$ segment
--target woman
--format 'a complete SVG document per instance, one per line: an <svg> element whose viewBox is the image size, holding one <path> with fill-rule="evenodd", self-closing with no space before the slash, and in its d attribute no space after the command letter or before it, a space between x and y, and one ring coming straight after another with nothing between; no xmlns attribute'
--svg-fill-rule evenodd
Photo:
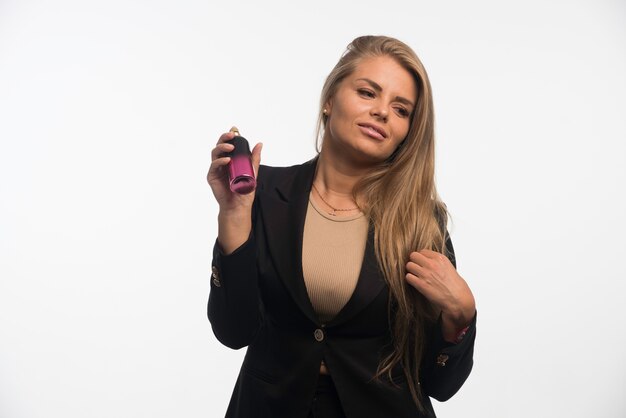
<svg viewBox="0 0 626 418"><path fill-rule="evenodd" d="M208 312L215 336L225 345L235 349L249 346L226 416L286 418L326 417L435 417L429 397L444 401L457 392L471 371L475 331L475 303L471 290L455 270L454 252L446 230L447 211L436 193L434 182L434 121L431 90L426 72L412 49L396 39L377 36L355 38L326 80L322 93L319 120L321 147L318 157L301 165L286 168L260 167L261 144L256 145L251 154L258 177L257 193L241 196L229 192L225 170L232 132L221 136L214 150L207 179L220 206L218 238L214 249L213 270Z"/></svg>

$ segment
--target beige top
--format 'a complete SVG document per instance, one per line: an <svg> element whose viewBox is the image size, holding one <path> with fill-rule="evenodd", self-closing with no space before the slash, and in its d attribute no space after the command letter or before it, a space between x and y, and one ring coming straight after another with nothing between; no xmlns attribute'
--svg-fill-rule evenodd
<svg viewBox="0 0 626 418"><path fill-rule="evenodd" d="M332 320L349 300L356 286L360 272L364 254L368 230L368 221L362 212L347 216L333 216L318 207L313 201L309 200L305 221L302 258L304 279L309 297L318 317L323 324Z"/></svg>

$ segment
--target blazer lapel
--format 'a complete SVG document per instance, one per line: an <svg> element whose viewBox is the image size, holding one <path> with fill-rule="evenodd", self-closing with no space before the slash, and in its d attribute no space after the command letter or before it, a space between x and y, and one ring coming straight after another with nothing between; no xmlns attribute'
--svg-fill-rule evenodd
<svg viewBox="0 0 626 418"><path fill-rule="evenodd" d="M317 157L301 166L293 177L286 177L279 183L265 188L259 195L259 201L263 222L265 226L267 245L274 265L280 277L294 300L308 318L315 323L319 322L310 301L303 278L302 265L302 245L304 224L309 195L317 161Z"/></svg>

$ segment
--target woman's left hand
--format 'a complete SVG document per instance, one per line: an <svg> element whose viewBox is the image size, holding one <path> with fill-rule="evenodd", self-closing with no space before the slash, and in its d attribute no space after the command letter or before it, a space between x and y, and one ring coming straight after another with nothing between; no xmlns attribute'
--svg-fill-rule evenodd
<svg viewBox="0 0 626 418"><path fill-rule="evenodd" d="M442 254L431 250L421 250L410 254L409 261L406 265L407 272L406 277L407 282L419 291L436 307L442 311L443 331L444 338L448 341L454 342L458 333L470 323L475 313L475 300L470 288L465 281L458 273L448 258Z"/></svg>

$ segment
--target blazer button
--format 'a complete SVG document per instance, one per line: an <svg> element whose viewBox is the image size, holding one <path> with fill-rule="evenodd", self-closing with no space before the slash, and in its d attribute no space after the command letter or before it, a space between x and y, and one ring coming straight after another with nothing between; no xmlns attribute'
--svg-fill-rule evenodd
<svg viewBox="0 0 626 418"><path fill-rule="evenodd" d="M325 337L324 335L324 331L321 329L316 329L314 332L314 336L315 340L319 342L323 341Z"/></svg>
<svg viewBox="0 0 626 418"><path fill-rule="evenodd" d="M447 362L449 358L449 356L445 354L439 354L436 360L436 364L441 367L445 367Z"/></svg>
<svg viewBox="0 0 626 418"><path fill-rule="evenodd" d="M213 266L212 267L212 273L211 275L213 284L217 287L221 287L221 283L218 270L217 267Z"/></svg>

